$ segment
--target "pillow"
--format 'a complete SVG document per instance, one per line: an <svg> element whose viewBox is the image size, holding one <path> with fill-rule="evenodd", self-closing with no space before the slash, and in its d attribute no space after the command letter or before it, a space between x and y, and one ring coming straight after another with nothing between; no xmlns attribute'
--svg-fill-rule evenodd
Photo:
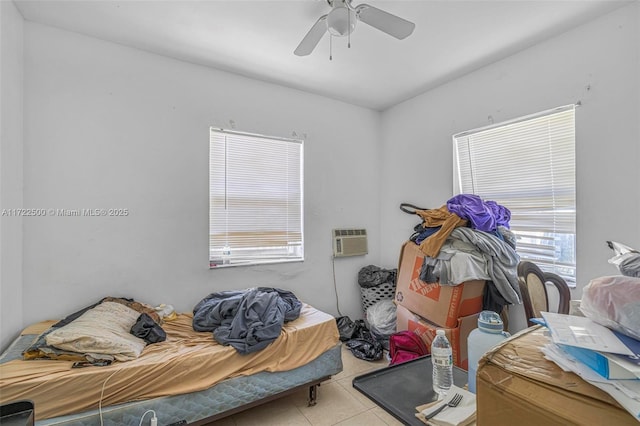
<svg viewBox="0 0 640 426"><path fill-rule="evenodd" d="M109 297L105 297L101 302L115 302L120 303L136 311L140 314L145 313L151 317L158 325L162 325L163 321L157 311L152 307L144 303L136 301L132 299L122 298Z"/></svg>
<svg viewBox="0 0 640 426"><path fill-rule="evenodd" d="M137 358L145 347L145 341L130 334L131 327L135 324L140 313L120 303L112 302L103 302L87 311L70 323L51 332L45 338L47 344L56 348L68 351L83 353L112 355L117 361L125 361Z"/></svg>

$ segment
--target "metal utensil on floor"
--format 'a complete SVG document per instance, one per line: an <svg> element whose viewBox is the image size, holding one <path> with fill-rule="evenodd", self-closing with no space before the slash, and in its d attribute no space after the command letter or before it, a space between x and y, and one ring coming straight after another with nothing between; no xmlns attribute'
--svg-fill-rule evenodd
<svg viewBox="0 0 640 426"><path fill-rule="evenodd" d="M425 416L425 419L430 419L434 417L447 407L455 407L459 405L463 398L462 394L460 394L456 393L449 402L443 405L431 413L427 416Z"/></svg>

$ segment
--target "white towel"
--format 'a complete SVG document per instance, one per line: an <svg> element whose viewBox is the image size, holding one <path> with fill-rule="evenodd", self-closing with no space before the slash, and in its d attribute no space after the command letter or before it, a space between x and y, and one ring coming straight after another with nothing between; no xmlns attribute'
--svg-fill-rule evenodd
<svg viewBox="0 0 640 426"><path fill-rule="evenodd" d="M443 400L421 411L425 417L451 400L455 394L460 393L463 397L458 406L454 407L448 407L444 409L437 415L427 421L431 424L438 426L459 426L466 425L475 420L476 410L476 399L475 394L453 385Z"/></svg>

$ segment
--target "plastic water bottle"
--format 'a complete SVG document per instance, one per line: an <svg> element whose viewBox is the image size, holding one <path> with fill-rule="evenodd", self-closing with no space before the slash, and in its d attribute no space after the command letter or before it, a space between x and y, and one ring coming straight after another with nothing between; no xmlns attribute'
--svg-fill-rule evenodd
<svg viewBox="0 0 640 426"><path fill-rule="evenodd" d="M478 363L481 357L492 348L511 335L507 332L503 331L503 322L500 315L492 311L483 311L479 314L478 321L478 328L473 330L469 335L467 340L468 358L468 388L470 392L476 393L476 378Z"/></svg>
<svg viewBox="0 0 640 426"><path fill-rule="evenodd" d="M431 356L433 367L433 390L443 398L451 387L453 382L453 363L452 348L450 343L445 334L445 330L441 329L437 329L436 336L431 345Z"/></svg>

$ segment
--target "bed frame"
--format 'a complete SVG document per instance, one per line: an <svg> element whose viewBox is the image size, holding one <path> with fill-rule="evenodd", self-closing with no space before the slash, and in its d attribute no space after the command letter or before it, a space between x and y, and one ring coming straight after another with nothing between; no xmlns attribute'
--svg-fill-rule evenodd
<svg viewBox="0 0 640 426"><path fill-rule="evenodd" d="M238 377L221 382L206 390L183 395L177 395L105 407L102 411L103 425L108 426L137 425L146 410L154 410L158 419L158 424L165 426L174 424L205 425L248 409L299 391L308 388L308 405L316 405L317 390L321 383L342 370L341 349L339 344L310 363L292 370L281 372L263 372L248 376ZM82 413L48 419L36 422L36 426L94 426L101 423L99 410L91 410Z"/></svg>

